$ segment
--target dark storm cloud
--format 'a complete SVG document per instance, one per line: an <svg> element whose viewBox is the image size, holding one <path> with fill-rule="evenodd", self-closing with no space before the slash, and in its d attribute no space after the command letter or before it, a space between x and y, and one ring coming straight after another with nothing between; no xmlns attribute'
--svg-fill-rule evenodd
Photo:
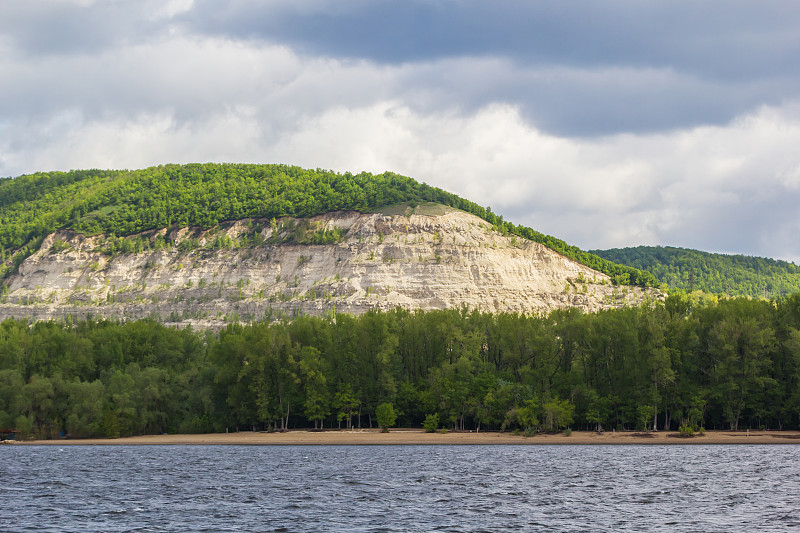
<svg viewBox="0 0 800 533"><path fill-rule="evenodd" d="M773 75L800 65L800 34L796 31L800 17L795 1L754 2L737 0L721 2L621 0L613 1L581 0L558 2L500 0L493 2L450 0L409 0L405 1L367 0L285 3L238 0L198 0L186 20L200 31L225 34L237 38L259 38L287 44L316 55L346 56L390 63L436 60L444 57L494 55L512 58L522 64L672 68L723 79L743 79Z"/></svg>
<svg viewBox="0 0 800 533"><path fill-rule="evenodd" d="M197 32L287 45L304 54L368 60L383 64L435 63L452 58L502 58L514 66L514 78L487 78L472 87L445 70L418 81L414 88L428 87L452 105L470 111L497 100L518 105L527 120L557 135L597 135L623 131L646 132L704 124L721 124L761 104L778 104L799 94L800 72L800 10L795 2L693 2L611 1L529 2L525 1L469 2L456 0L391 2L356 0L336 2L277 3L273 2L198 0L183 21ZM583 71L584 76L551 75L553 69ZM652 74L652 80L642 84L641 72ZM541 73L532 79L527 73Z"/></svg>
<svg viewBox="0 0 800 533"><path fill-rule="evenodd" d="M104 54L130 43L155 42L177 28L200 39L209 36L283 46L309 57L328 57L340 61L364 61L404 70L383 93L383 97L400 98L420 113L445 107L467 114L495 101L513 104L531 125L560 136L592 136L628 132L643 133L710 124L722 124L761 105L779 105L800 95L800 11L794 2L599 1L541 2L500 0L492 3L455 0L357 0L286 2L243 0L196 0L190 8L174 17L162 16L165 3L148 1L48 2L19 2L0 4L0 31L16 53L35 61L40 58ZM120 88L97 72L94 79L60 80L68 86L65 94L33 99L43 89L5 87L6 94L23 93L4 100L27 113L69 103L71 81L87 86L89 94L105 88L119 95L118 104L137 104L129 95L141 86L143 97L151 101L147 87L164 85L122 73L126 85ZM107 96L101 93L93 101L102 109ZM481 61L497 61L495 68L481 68Z"/></svg>
<svg viewBox="0 0 800 533"><path fill-rule="evenodd" d="M596 68L578 69L560 66L539 68L519 65L506 61L495 62L465 59L460 66L456 64L442 68L444 62L419 67L407 74L398 93L410 95L409 104L419 109L459 106L466 111L480 108L490 102L505 102L516 106L531 125L557 135L589 136L627 132L639 133L674 129L701 124L724 124L737 115L765 103L782 102L798 92L798 81L790 77L724 84L716 80L697 78L675 70L619 68L603 69Z"/></svg>

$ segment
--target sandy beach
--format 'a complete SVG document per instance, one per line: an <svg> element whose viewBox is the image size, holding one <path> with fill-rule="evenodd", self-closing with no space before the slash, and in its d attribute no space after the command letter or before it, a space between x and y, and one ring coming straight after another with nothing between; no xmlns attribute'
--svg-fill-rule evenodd
<svg viewBox="0 0 800 533"><path fill-rule="evenodd" d="M569 436L562 434L542 434L532 437L526 437L508 432L465 432L427 433L417 429L394 429L384 434L375 428L362 430L320 431L294 430L284 433L246 432L211 434L152 435L112 439L66 439L13 442L17 445L273 445L499 445L582 445L683 444L800 444L800 431L709 431L704 435L691 438L680 438L677 432L638 433L632 432L606 432L601 434L575 431Z"/></svg>

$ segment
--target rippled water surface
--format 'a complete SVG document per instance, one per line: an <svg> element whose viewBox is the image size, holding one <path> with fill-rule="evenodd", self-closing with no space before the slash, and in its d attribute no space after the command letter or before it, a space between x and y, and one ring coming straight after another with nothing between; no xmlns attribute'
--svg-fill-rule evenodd
<svg viewBox="0 0 800 533"><path fill-rule="evenodd" d="M191 446L130 446L0 447L0 531L305 531L704 531L800 531L800 448L795 446L520 446L333 446L311 447Z"/></svg>

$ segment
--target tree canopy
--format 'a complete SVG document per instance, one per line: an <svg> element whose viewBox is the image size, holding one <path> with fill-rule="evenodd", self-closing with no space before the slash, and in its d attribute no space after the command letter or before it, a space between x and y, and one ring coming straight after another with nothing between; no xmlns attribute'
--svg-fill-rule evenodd
<svg viewBox="0 0 800 533"><path fill-rule="evenodd" d="M637 247L603 250L594 250L593 253L610 261L649 271L661 282L670 287L687 291L702 290L707 292L732 296L747 296L755 298L783 297L800 291L800 266L785 261L741 255L729 255L709 253L696 250L672 247L656 247L641 246Z"/></svg>
<svg viewBox="0 0 800 533"><path fill-rule="evenodd" d="M741 298L702 303L677 292L661 303L586 314L574 309L555 311L545 316L469 312L465 310L368 312L359 316L298 317L293 322L233 324L216 334L172 329L154 321L53 323L6 320L0 324L0 429L16 427L22 435L49 437L66 434L76 437L133 435L146 433L223 431L234 428L277 430L299 427L338 428L397 425L461 430L488 429L557 431L565 427L597 429L797 428L800 423L800 294L779 302Z"/></svg>

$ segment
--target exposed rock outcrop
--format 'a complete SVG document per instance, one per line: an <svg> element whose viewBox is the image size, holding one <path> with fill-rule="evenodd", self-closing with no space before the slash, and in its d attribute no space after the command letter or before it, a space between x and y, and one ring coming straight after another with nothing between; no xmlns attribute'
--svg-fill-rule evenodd
<svg viewBox="0 0 800 533"><path fill-rule="evenodd" d="M47 237L39 251L24 261L7 282L0 317L41 319L82 318L87 316L129 319L155 317L166 322L201 327L218 327L231 320L251 321L301 313L318 315L327 312L360 313L370 309L389 309L398 306L410 309L468 308L494 312L535 313L576 306L588 311L633 304L658 296L657 291L611 285L609 277L562 256L540 244L496 232L487 222L469 214L440 207L440 214L364 214L340 211L308 219L248 220L226 223L210 230L189 229L152 231L129 239L128 248L140 247L142 251L125 253L113 250L121 244L102 236L89 237L61 231Z"/></svg>

